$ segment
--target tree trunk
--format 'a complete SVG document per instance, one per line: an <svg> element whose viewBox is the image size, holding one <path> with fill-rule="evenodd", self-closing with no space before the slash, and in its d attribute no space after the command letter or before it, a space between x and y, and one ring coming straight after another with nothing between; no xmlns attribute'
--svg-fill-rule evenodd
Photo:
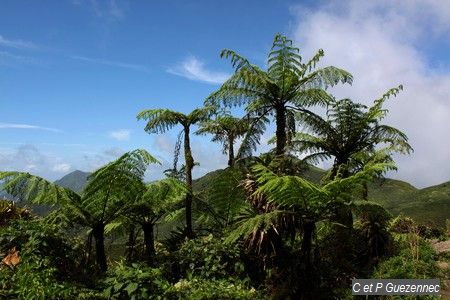
<svg viewBox="0 0 450 300"><path fill-rule="evenodd" d="M190 131L189 125L184 126L184 145L185 167L186 183L188 188L188 192L185 199L186 217L186 234L189 239L193 236L192 221L192 201L193 197L192 184L192 170L194 166L194 161L191 153L190 142L189 129Z"/></svg>
<svg viewBox="0 0 450 300"><path fill-rule="evenodd" d="M128 262L132 262L134 255L136 243L136 235L135 231L136 231L135 225L131 225L129 228L129 233L127 245L126 254L126 261Z"/></svg>
<svg viewBox="0 0 450 300"><path fill-rule="evenodd" d="M228 140L229 145L228 156L229 156L228 161L228 166L231 167L234 165L234 136L232 135L229 136L229 142Z"/></svg>
<svg viewBox="0 0 450 300"><path fill-rule="evenodd" d="M314 221L305 221L303 225L303 237L301 245L301 252L304 258L305 270L305 285L306 289L301 292L302 296L301 299L313 299L317 292L317 282L315 274L313 271L312 245L313 238L316 226Z"/></svg>
<svg viewBox="0 0 450 300"><path fill-rule="evenodd" d="M363 199L367 201L368 199L368 186L367 182L364 182L363 185L363 191L362 195Z"/></svg>
<svg viewBox="0 0 450 300"><path fill-rule="evenodd" d="M149 264L153 264L154 254L155 256L154 236L154 224L152 223L143 223L142 226L144 236L144 240L146 253L146 258Z"/></svg>
<svg viewBox="0 0 450 300"><path fill-rule="evenodd" d="M287 138L286 133L286 109L283 104L280 104L275 107L276 113L276 155L283 155L285 154L285 150Z"/></svg>
<svg viewBox="0 0 450 300"><path fill-rule="evenodd" d="M103 223L98 223L94 225L92 229L93 235L95 239L96 255L96 260L97 264L102 272L106 272L107 270L107 264L105 251L104 242L104 227L105 227Z"/></svg>
<svg viewBox="0 0 450 300"><path fill-rule="evenodd" d="M315 222L311 221L306 221L303 225L303 237L301 247L301 251L302 253L305 257L305 261L306 271L310 271L312 264L312 259L311 255L312 249L312 242L315 229Z"/></svg>

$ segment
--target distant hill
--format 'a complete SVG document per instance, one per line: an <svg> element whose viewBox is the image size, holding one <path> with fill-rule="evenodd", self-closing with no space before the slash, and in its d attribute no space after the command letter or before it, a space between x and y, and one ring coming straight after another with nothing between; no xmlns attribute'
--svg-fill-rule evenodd
<svg viewBox="0 0 450 300"><path fill-rule="evenodd" d="M436 225L441 227L445 226L446 219L450 219L450 182L422 189L418 189L410 184L403 181L386 178L384 179L378 179L369 185L368 196L369 200L379 203L389 211L392 215L396 216L400 214L411 217L421 223ZM218 176L224 170L215 170L195 180L194 181L194 190L199 191L205 189L211 181ZM326 172L325 170L312 166L309 169L305 170L302 176L307 179L317 184Z"/></svg>
<svg viewBox="0 0 450 300"><path fill-rule="evenodd" d="M443 183L439 185L418 189L408 183L403 181L386 178L384 179L378 179L369 186L368 199L382 205L394 216L401 214L409 216L422 223L433 224L440 226L445 226L445 220L450 218L450 182ZM54 183L69 188L78 193L81 193L86 184L88 175L91 173L76 170L64 176ZM193 181L195 191L201 191L207 189L208 185L224 171L222 170L215 170ZM326 172L325 170L312 166L303 172L302 176L311 181L318 183ZM1 182L0 184L0 198L12 199L12 196L1 190Z"/></svg>
<svg viewBox="0 0 450 300"><path fill-rule="evenodd" d="M81 193L86 185L87 181L87 177L92 173L85 172L78 170L76 170L64 176L60 179L55 181L55 183L59 185L70 189L78 193Z"/></svg>

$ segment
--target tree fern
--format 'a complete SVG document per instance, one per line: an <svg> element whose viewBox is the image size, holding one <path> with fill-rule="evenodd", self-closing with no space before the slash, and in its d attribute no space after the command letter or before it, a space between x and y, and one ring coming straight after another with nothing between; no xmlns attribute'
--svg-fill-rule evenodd
<svg viewBox="0 0 450 300"><path fill-rule="evenodd" d="M96 260L101 270L105 272L107 267L104 246L104 227L115 220L126 207L127 203L136 199L137 195L143 193L145 187L142 183L143 177L148 164L159 162L146 151L139 149L124 154L116 160L100 168L90 175L87 185L82 196L66 188L61 187L42 178L27 173L15 172L0 172L0 179L5 181L4 189L11 194L31 203L57 205L57 210L49 216L52 221L61 221L65 223L73 222L81 225L90 227L92 233L96 241Z"/></svg>
<svg viewBox="0 0 450 300"><path fill-rule="evenodd" d="M183 126L184 140L185 177L187 186L189 191L186 196L185 203L187 234L190 238L193 234L192 223L192 199L193 195L192 188L192 169L194 168L195 164L190 145L190 132L191 126L205 120L215 112L216 107L210 105L202 108L195 109L188 115L166 109L156 109L144 110L137 115L138 120L142 119L148 121L145 127L145 131L149 133L163 133L178 124ZM176 170L173 170L175 175Z"/></svg>
<svg viewBox="0 0 450 300"><path fill-rule="evenodd" d="M321 69L315 70L316 64L323 55L322 49L307 63L303 64L299 51L287 37L277 34L274 39L272 47L267 57L268 69L264 71L233 51L227 50L222 51L221 56L230 59L235 72L220 88L206 99L205 103L217 105L221 104L227 107L246 105L247 113L253 117L258 117L265 121L270 116L274 117L277 127L276 154L285 154L289 136L292 132L292 122L288 122L289 115L288 111L295 109L304 113L308 113L307 108L315 105L328 103L332 98L322 90L338 83L352 83L352 77L348 72L334 67L328 67Z"/></svg>
<svg viewBox="0 0 450 300"><path fill-rule="evenodd" d="M375 100L373 106L369 107L353 102L349 99L344 99L332 102L327 109L326 119L313 113L307 114L297 114L297 119L308 133L297 133L293 141L294 149L301 153L307 153L306 159L313 162L330 158L334 158L334 165L330 176L334 177L341 166L348 166L347 174L352 172L352 168L363 165L361 153L366 152L369 156L374 155L379 145L387 145L384 151L387 156L386 150L392 152L409 153L412 149L405 134L396 128L379 123L387 112L382 106L385 100L399 92L402 86L390 90L379 99Z"/></svg>

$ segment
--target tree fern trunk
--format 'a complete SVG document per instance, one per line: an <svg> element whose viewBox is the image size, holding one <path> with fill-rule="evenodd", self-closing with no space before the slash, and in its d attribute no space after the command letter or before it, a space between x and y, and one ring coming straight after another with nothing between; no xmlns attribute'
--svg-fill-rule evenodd
<svg viewBox="0 0 450 300"><path fill-rule="evenodd" d="M192 185L192 170L194 166L194 161L192 155L190 146L189 125L185 125L184 128L184 144L185 166L186 183L188 188L188 192L185 199L186 217L186 233L188 238L191 238L193 236L192 221L192 200L193 196Z"/></svg>
<svg viewBox="0 0 450 300"><path fill-rule="evenodd" d="M104 242L104 224L102 223L97 223L97 224L93 226L92 230L94 238L95 238L96 254L96 262L102 272L106 272L107 270L107 264L105 251Z"/></svg>
<svg viewBox="0 0 450 300"><path fill-rule="evenodd" d="M275 111L276 109L276 155L284 155L285 151L286 143L287 139L286 132L286 108L281 104L276 106Z"/></svg>
<svg viewBox="0 0 450 300"><path fill-rule="evenodd" d="M311 271L312 261L312 242L315 229L315 222L311 221L306 221L303 225L303 237L301 247L301 251L303 254L305 258L305 264L307 272Z"/></svg>
<svg viewBox="0 0 450 300"><path fill-rule="evenodd" d="M228 156L229 156L228 161L228 166L231 167L234 165L234 139L233 135L230 135L229 138L229 142L228 140L229 145Z"/></svg>
<svg viewBox="0 0 450 300"><path fill-rule="evenodd" d="M317 292L317 282L315 274L313 270L312 244L316 226L314 221L305 221L303 225L303 237L301 247L301 252L304 258L305 274L305 285L306 289L301 292L302 296L301 299L314 299Z"/></svg>
<svg viewBox="0 0 450 300"><path fill-rule="evenodd" d="M128 238L126 254L126 260L127 262L131 262L133 260L134 256L136 241L135 225L130 225L128 234Z"/></svg>
<svg viewBox="0 0 450 300"><path fill-rule="evenodd" d="M154 224L152 223L145 223L141 225L143 230L144 236L144 240L146 251L146 258L150 265L154 262L153 261L155 253L154 238Z"/></svg>

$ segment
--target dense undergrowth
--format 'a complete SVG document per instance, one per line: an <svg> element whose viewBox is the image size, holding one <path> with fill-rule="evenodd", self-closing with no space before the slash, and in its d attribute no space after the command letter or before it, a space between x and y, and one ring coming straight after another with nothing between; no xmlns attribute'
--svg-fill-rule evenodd
<svg viewBox="0 0 450 300"><path fill-rule="evenodd" d="M42 218L28 217L11 220L0 228L0 238L1 252L6 253L13 248L18 251L20 262L16 265L0 266L0 298L5 299L262 299L266 298L287 299L297 290L313 288L304 283L311 284L304 276L305 267L299 257L297 241L285 244L282 261L275 263L269 259L261 261L255 253L247 251L242 243L227 244L224 237L227 233L199 236L190 240L181 240L177 249L170 251L164 243L158 243L156 259L149 266L143 254L136 254L134 261L126 261L124 257L109 257L110 269L106 274L96 271L92 255L86 252L83 242L75 232L70 233L55 225L49 224ZM408 218L400 217L390 220L386 215L384 221L377 219L382 228L375 228L362 217L356 220L352 251L346 258L348 263L357 255L351 266L337 260L335 250L339 241L333 241L329 225L323 224L317 234L313 273L315 282L321 283L315 296L321 299L351 299L346 277L353 276L369 278L444 278L450 273L441 273L436 266L437 256L418 225Z"/></svg>

